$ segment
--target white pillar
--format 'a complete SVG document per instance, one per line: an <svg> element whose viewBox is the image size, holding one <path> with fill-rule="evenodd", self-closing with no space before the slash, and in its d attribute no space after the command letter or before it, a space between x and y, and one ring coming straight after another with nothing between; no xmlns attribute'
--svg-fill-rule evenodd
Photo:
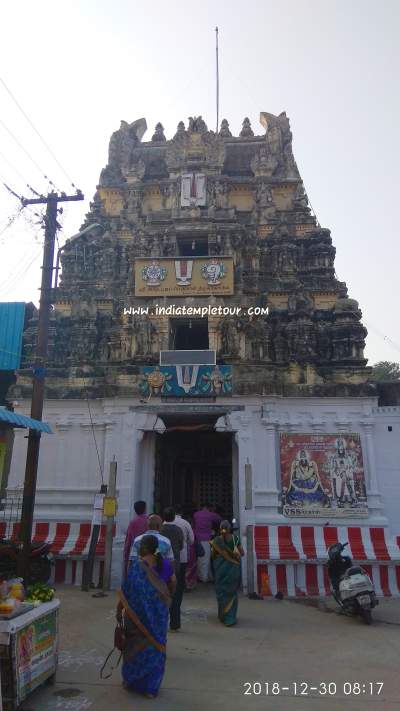
<svg viewBox="0 0 400 711"><path fill-rule="evenodd" d="M251 427L251 415L247 413L243 413L234 418L235 424L238 428L235 435L235 440L238 447L238 494L240 525L240 534L242 545L247 555L247 526L254 523L254 495L253 498L253 509L246 509L246 482L245 478L246 466L250 465L254 476L254 468L255 464L254 455L254 442ZM247 592L247 565L242 560L242 579L244 592Z"/></svg>
<svg viewBox="0 0 400 711"><path fill-rule="evenodd" d="M265 465L265 478L263 479L265 485L260 492L258 509L260 509L260 515L257 516L258 522L270 522L280 520L280 514L278 514L280 483L279 440L278 422L263 417L261 421L265 431L264 446L265 455L264 459Z"/></svg>
<svg viewBox="0 0 400 711"><path fill-rule="evenodd" d="M362 435L362 440L364 444L363 453L364 470L366 478L367 497L370 516L374 518L377 524L384 525L388 523L387 518L384 514L384 506L382 503L379 487L375 452L374 435L374 421L369 421L360 423L364 431Z"/></svg>

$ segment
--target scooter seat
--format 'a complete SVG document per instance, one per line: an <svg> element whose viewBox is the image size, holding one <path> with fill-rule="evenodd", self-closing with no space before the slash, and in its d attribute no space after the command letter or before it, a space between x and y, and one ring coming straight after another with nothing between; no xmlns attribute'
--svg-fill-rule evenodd
<svg viewBox="0 0 400 711"><path fill-rule="evenodd" d="M350 577L356 575L365 574L365 571L359 566L353 566L347 570L345 575L346 577Z"/></svg>

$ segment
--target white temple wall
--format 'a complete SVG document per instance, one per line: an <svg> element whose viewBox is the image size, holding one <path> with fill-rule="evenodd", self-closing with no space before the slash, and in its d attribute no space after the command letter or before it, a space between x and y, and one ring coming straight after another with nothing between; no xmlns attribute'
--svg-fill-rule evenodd
<svg viewBox="0 0 400 711"><path fill-rule="evenodd" d="M374 407L373 412L375 423L376 461L378 482L381 489L382 499L386 515L389 521L391 531L393 535L400 536L400 407Z"/></svg>
<svg viewBox="0 0 400 711"><path fill-rule="evenodd" d="M259 523L300 523L300 519L288 518L278 512L280 484L279 437L281 432L306 433L360 433L368 496L369 516L357 520L357 525L388 525L392 534L400 535L400 518L398 513L400 500L400 408L378 408L375 398L328 399L268 398L233 398L219 398L218 405L245 406L244 410L231 412L227 421L228 428L234 432L234 506L238 508L243 538L247 525ZM93 499L101 484L99 465L88 409L85 401L46 401L43 418L51 424L54 435L42 435L35 516L37 520L91 521ZM108 484L109 463L114 457L118 465L117 486L119 497L116 536L116 544L120 547L133 511L133 502L139 498L146 500L151 510L153 499L155 452L154 415L135 411L135 401L116 399L91 402L91 413L104 480ZM9 483L9 488L22 484L25 470L26 431L17 429ZM29 405L20 404L19 413L28 415ZM344 526L354 524L354 519L343 519L339 522ZM301 518L301 524L316 524L317 520Z"/></svg>

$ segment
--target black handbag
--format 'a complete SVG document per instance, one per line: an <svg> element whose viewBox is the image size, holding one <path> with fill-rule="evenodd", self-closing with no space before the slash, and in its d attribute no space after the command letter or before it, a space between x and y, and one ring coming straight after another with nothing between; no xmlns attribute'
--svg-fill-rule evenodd
<svg viewBox="0 0 400 711"><path fill-rule="evenodd" d="M115 629L114 634L114 648L121 652L125 651L126 643L126 638L125 629L122 622L118 622Z"/></svg>
<svg viewBox="0 0 400 711"><path fill-rule="evenodd" d="M124 651L126 646L126 638L125 629L122 621L118 621L114 633L114 646L107 656L105 660L103 665L100 670L100 679L107 679L111 677L113 672L119 665ZM104 674L104 670L112 655L115 650L119 651L120 654L115 666L110 666L110 670L108 674Z"/></svg>

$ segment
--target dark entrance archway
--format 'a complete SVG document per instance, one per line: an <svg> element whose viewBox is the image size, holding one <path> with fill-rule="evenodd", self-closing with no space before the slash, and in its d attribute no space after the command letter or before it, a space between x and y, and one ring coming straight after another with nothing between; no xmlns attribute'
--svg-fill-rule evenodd
<svg viewBox="0 0 400 711"><path fill-rule="evenodd" d="M156 511L161 512L166 506L181 503L187 511L198 509L203 502L209 502L223 517L232 518L233 512L232 459L232 433L218 432L211 428L207 429L190 430L173 428L163 434L157 434L156 445L154 503Z"/></svg>

